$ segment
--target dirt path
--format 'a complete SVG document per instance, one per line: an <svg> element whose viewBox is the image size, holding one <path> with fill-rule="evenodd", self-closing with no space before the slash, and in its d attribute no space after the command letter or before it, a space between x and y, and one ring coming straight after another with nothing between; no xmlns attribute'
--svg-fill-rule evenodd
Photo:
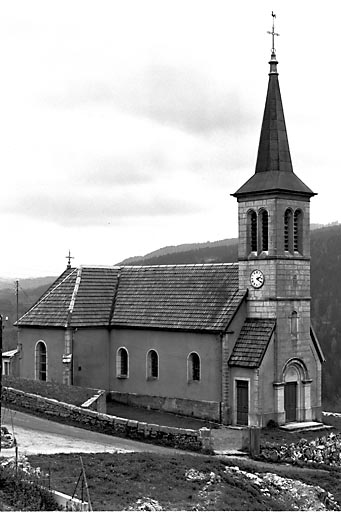
<svg viewBox="0 0 341 512"><path fill-rule="evenodd" d="M14 434L17 440L19 450L21 454L41 454L64 453L92 453L115 452L123 453L136 452L164 453L166 454L183 453L183 451L165 447L149 444L125 438L116 437L59 423L13 410L13 416L8 415L3 418L2 422L12 433L12 422L13 420ZM15 448L10 449L2 449L1 455L6 456L13 456L15 453Z"/></svg>

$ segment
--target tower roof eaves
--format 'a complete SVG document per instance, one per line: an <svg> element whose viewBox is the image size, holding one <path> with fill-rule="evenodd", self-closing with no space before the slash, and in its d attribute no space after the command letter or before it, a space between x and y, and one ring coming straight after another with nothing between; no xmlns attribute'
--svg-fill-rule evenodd
<svg viewBox="0 0 341 512"><path fill-rule="evenodd" d="M286 193L303 196L310 198L316 194L307 186L303 182L294 172L280 171L268 171L264 172L260 172L256 173L231 196L238 198L245 196L249 196L263 194Z"/></svg>

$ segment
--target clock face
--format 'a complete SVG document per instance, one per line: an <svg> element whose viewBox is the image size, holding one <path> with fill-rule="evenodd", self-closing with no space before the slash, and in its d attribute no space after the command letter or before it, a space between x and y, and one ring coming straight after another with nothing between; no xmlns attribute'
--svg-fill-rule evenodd
<svg viewBox="0 0 341 512"><path fill-rule="evenodd" d="M257 288L261 288L263 286L265 279L264 275L261 270L256 269L251 273L250 278L250 282L253 287L257 289Z"/></svg>

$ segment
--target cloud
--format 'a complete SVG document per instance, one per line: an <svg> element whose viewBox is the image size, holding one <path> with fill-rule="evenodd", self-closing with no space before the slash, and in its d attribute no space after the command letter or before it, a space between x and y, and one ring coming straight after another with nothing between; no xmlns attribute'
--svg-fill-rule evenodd
<svg viewBox="0 0 341 512"><path fill-rule="evenodd" d="M123 224L130 221L134 218L164 217L194 214L206 208L192 200L177 197L173 197L169 194L145 194L141 191L140 196L136 193L123 193L119 191L113 195L95 192L90 190L79 192L75 194L70 190L62 194L45 193L41 195L34 192L27 194L19 199L14 212L10 204L3 204L1 209L4 214L13 214L52 223L66 227L75 226L101 226L109 224Z"/></svg>
<svg viewBox="0 0 341 512"><path fill-rule="evenodd" d="M109 157L101 158L97 161L95 158L79 173L78 180L83 185L91 184L98 187L111 186L121 186L126 187L138 185L151 184L157 179L158 173L163 173L169 166L166 154L162 154L160 150L142 152L133 149L133 144L130 152L127 150L124 154L116 155L114 154Z"/></svg>
<svg viewBox="0 0 341 512"><path fill-rule="evenodd" d="M56 108L79 108L95 104L111 104L120 110L136 117L147 118L165 126L170 126L194 134L203 135L218 131L235 132L255 124L258 120L257 116L244 101L237 89L231 87L226 76L222 82L208 72L206 73L190 66L186 67L177 66L165 63L161 64L153 63L132 72L120 75L118 80L109 82L98 81L84 82L71 86L63 91L57 91L52 95L47 96L46 100Z"/></svg>

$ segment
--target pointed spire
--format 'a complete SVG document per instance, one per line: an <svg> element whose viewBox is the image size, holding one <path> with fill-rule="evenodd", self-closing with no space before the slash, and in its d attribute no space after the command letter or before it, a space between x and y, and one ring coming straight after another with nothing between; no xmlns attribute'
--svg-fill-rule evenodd
<svg viewBox="0 0 341 512"><path fill-rule="evenodd" d="M233 195L237 197L245 194L283 192L290 192L296 194L313 196L314 194L294 173L291 158L282 102L279 84L277 68L278 63L274 46L274 38L279 35L274 31L274 20L276 16L272 11L273 21L272 31L267 33L272 34L272 46L268 87L259 143L255 174Z"/></svg>
<svg viewBox="0 0 341 512"><path fill-rule="evenodd" d="M278 78L276 53L274 45L274 39L277 34L274 29L274 22L276 15L272 12L273 21L272 32L268 32L272 37L272 43L269 78L267 95L262 125L256 167L256 172L273 171L288 171L293 172L288 140Z"/></svg>

